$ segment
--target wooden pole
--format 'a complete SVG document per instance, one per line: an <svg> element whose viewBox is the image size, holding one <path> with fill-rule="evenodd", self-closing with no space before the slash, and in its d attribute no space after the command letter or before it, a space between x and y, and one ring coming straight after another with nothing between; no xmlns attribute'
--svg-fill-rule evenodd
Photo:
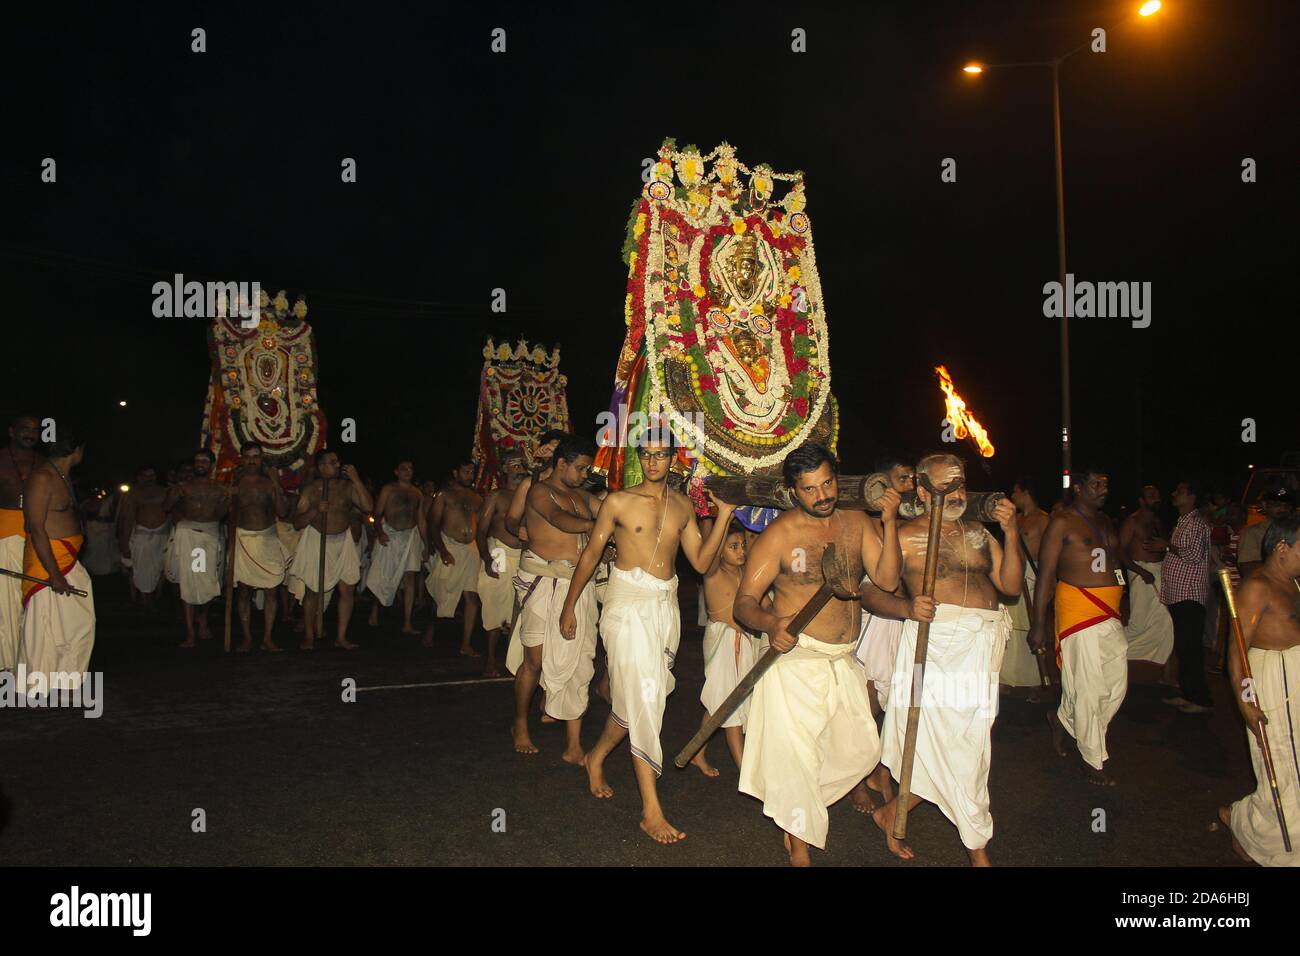
<svg viewBox="0 0 1300 956"><path fill-rule="evenodd" d="M740 477L724 476L707 476L703 484L721 501L740 506L772 507L788 511L795 504L791 493L779 479L759 476ZM889 487L888 477L881 472L864 476L838 475L837 508L856 510L879 511L881 497ZM968 492L965 517L987 523L995 522L994 512L999 502L1007 497L1001 492ZM919 516L925 512L913 492L902 493L899 516L905 520Z"/></svg>
<svg viewBox="0 0 1300 956"><path fill-rule="evenodd" d="M329 479L322 476L322 490L320 524L320 542L318 566L318 581L316 619L316 640L322 640L325 603L324 596L325 592L324 583L326 560L326 534L328 511L328 495Z"/></svg>
<svg viewBox="0 0 1300 956"><path fill-rule="evenodd" d="M917 631L910 705L908 715L893 833L894 839L905 839L911 791L910 787L915 755L930 626L930 622L920 622ZM930 512L926 558L923 577L923 596L933 598L937 572L939 540L943 517L945 496L961 486L963 479L959 476L943 488L935 488L924 474L918 474L917 478L931 495L929 504Z"/></svg>
<svg viewBox="0 0 1300 956"><path fill-rule="evenodd" d="M48 579L31 576L23 573L0 568L0 575L3 575L22 580L45 585L50 585ZM69 586L69 592L81 597L88 597L87 591Z"/></svg>
<svg viewBox="0 0 1300 956"><path fill-rule="evenodd" d="M235 549L238 545L237 535L238 525L238 478L231 500L231 507L228 518L227 558L224 577L225 592L224 622L223 639L224 653L229 653L231 649L232 625L232 608L234 600L234 575Z"/></svg>
<svg viewBox="0 0 1300 956"><path fill-rule="evenodd" d="M1052 681L1046 663L1046 647L1033 650L1040 678L1041 686L1048 688L1052 687ZM1023 537L1017 531L1016 535L1022 555L1027 565L1034 572L1035 582L1037 579L1037 568L1029 552ZM1026 589L1024 593L1025 606L1032 626L1034 616L1033 597Z"/></svg>
<svg viewBox="0 0 1300 956"><path fill-rule="evenodd" d="M1258 723L1257 739L1261 752L1286 852L1292 852L1292 846L1279 789L1265 724ZM1254 693L1254 684L1244 637L1233 594L1229 568L1219 568L1218 575L1227 603L1232 623L1236 646L1240 657L1243 686L1247 680ZM1256 694L1254 703L1263 712L1263 704Z"/></svg>
<svg viewBox="0 0 1300 956"><path fill-rule="evenodd" d="M674 763L679 769L684 768L697 752L748 696L764 673L782 656L782 652L770 647L733 690L674 759ZM835 552L833 543L828 545L823 554L822 561L823 582L811 598L792 619L787 627L788 632L796 636L811 622L834 595L831 583Z"/></svg>

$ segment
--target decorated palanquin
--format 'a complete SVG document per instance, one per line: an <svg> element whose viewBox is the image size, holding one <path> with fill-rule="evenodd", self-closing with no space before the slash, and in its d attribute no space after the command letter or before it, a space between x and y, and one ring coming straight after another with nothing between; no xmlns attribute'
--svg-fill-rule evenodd
<svg viewBox="0 0 1300 956"><path fill-rule="evenodd" d="M567 377L559 372L560 352L558 345L549 354L541 344L531 347L522 338L513 349L505 341L498 345L489 337L483 350L484 362L481 374L473 456L476 467L476 487L484 493L498 486L500 458L504 452L521 450L530 471L533 467L538 437L549 429L570 430L566 391Z"/></svg>
<svg viewBox="0 0 1300 956"><path fill-rule="evenodd" d="M260 302L260 322L254 327L244 328L237 308L218 307L218 316L207 331L211 370L202 426L202 446L211 449L216 457L216 476L223 479L238 463L241 444L254 439L263 447L264 460L281 470L281 482L287 489L298 486L306 463L324 444L327 424L317 395L318 369L313 332L305 319L308 308L300 296L291 310L282 290L270 301L263 290Z"/></svg>
<svg viewBox="0 0 1300 956"><path fill-rule="evenodd" d="M786 452L811 440L835 447L838 409L830 391L828 333L801 173L779 174L766 165L746 168L725 141L706 156L690 145L679 151L668 138L628 220L623 255L629 271L624 313L628 332L617 365L609 414L619 423L603 433L595 467L615 489L641 481L640 461L628 447L629 423L635 431L640 414L666 420L682 444L673 471L685 476L697 506L702 506L700 480L708 473L725 475L778 474Z"/></svg>

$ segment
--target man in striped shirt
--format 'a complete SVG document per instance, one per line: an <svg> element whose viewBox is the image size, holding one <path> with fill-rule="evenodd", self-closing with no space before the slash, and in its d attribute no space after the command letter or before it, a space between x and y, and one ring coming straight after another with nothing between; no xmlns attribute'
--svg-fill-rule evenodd
<svg viewBox="0 0 1300 956"><path fill-rule="evenodd" d="M1162 567L1161 601L1167 606L1174 625L1181 694L1164 700L1186 713L1205 713L1213 705L1204 669L1202 637L1205 625L1206 607L1209 590L1211 528L1198 508L1200 488L1197 482L1183 481L1174 490L1171 499L1179 514Z"/></svg>

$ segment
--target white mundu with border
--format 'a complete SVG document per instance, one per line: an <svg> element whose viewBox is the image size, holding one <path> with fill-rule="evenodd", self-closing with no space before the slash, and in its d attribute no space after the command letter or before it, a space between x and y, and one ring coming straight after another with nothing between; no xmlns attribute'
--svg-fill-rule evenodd
<svg viewBox="0 0 1300 956"><path fill-rule="evenodd" d="M514 579L520 602L520 614L506 655L506 667L513 675L524 661L524 647L542 646L542 663L539 684L545 691L545 713L557 720L577 720L587 710L589 685L593 676L597 636L597 611L593 586L589 582L575 603L576 631L574 640L566 640L559 630L559 616L569 592L575 563L558 559L548 561L526 550Z"/></svg>
<svg viewBox="0 0 1300 956"><path fill-rule="evenodd" d="M419 571L423 548L423 539L415 526L403 531L396 531L385 521L380 525L388 540L387 545L376 539L371 550L370 564L365 576L365 585L385 608L392 605L406 573Z"/></svg>
<svg viewBox="0 0 1300 956"><path fill-rule="evenodd" d="M221 595L222 587L224 550L218 522L183 519L176 525L172 545L182 602L193 605L203 605Z"/></svg>

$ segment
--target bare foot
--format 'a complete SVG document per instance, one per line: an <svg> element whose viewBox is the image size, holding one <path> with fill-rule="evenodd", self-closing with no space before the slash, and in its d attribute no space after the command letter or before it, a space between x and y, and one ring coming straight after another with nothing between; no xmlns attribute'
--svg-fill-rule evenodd
<svg viewBox="0 0 1300 956"><path fill-rule="evenodd" d="M421 632L408 625L402 628L400 634L414 636L419 635Z"/></svg>
<svg viewBox="0 0 1300 956"><path fill-rule="evenodd" d="M299 647L299 651L314 651L314 641L310 640L305 640Z"/></svg>
<svg viewBox="0 0 1300 956"><path fill-rule="evenodd" d="M977 849L968 849L968 853L972 867L991 867L992 865L987 853L986 847Z"/></svg>
<svg viewBox="0 0 1300 956"><path fill-rule="evenodd" d="M515 721L512 725L512 734L515 752L523 754L538 754L538 749L531 741L526 722Z"/></svg>
<svg viewBox="0 0 1300 956"><path fill-rule="evenodd" d="M350 651L358 649L359 645L348 641L346 638L336 640L334 647L344 650Z"/></svg>
<svg viewBox="0 0 1300 956"><path fill-rule="evenodd" d="M869 794L865 779L857 784L849 793L850 800L855 810L863 814L870 814L874 809L874 804Z"/></svg>
<svg viewBox="0 0 1300 956"><path fill-rule="evenodd" d="M603 766L597 766L592 762L589 753L583 756L579 764L587 770L589 781L589 788L592 795L600 799L608 799L613 797L614 792L607 782L603 770Z"/></svg>
<svg viewBox="0 0 1300 956"><path fill-rule="evenodd" d="M1105 773L1104 770L1099 770L1081 762L1081 770L1086 780L1091 784L1102 787L1113 787L1117 785L1115 780Z"/></svg>
<svg viewBox="0 0 1300 956"><path fill-rule="evenodd" d="M882 803L888 803L894 796L893 788L889 768L882 763L865 779L867 787L882 795Z"/></svg>
<svg viewBox="0 0 1300 956"><path fill-rule="evenodd" d="M811 861L808 852L806 843L798 850L793 849L789 833L783 833L783 845L790 858L790 865L796 867L811 867Z"/></svg>
<svg viewBox="0 0 1300 956"><path fill-rule="evenodd" d="M1067 734L1055 710L1047 712L1046 719L1052 734L1052 743L1056 753L1060 757L1067 757L1068 753L1065 747L1065 739Z"/></svg>
<svg viewBox="0 0 1300 956"><path fill-rule="evenodd" d="M494 663L490 663L484 670L482 676L489 678L501 676L501 672L498 666Z"/></svg>
<svg viewBox="0 0 1300 956"><path fill-rule="evenodd" d="M192 649L196 646L195 642L193 638L187 638L187 640L178 645L179 648Z"/></svg>
<svg viewBox="0 0 1300 956"><path fill-rule="evenodd" d="M474 658L481 657L482 655L471 648L462 647L459 652L460 656L464 656Z"/></svg>
<svg viewBox="0 0 1300 956"><path fill-rule="evenodd" d="M1231 810L1229 806L1220 806L1218 809L1218 818L1229 833L1233 851L1243 862L1253 863L1255 862L1246 852L1232 832L1231 827Z"/></svg>
<svg viewBox="0 0 1300 956"><path fill-rule="evenodd" d="M915 858L914 852L906 842L896 839L892 833L896 809L896 802L892 801L883 807L873 811L871 815L873 820L885 835L890 852L901 859L909 860Z"/></svg>
<svg viewBox="0 0 1300 956"><path fill-rule="evenodd" d="M720 771L708 763L705 756L702 748L692 759L690 763L698 768L704 776L711 778L716 778L720 776Z"/></svg>
<svg viewBox="0 0 1300 956"><path fill-rule="evenodd" d="M251 637L241 642L234 650L238 653L248 653L251 649Z"/></svg>
<svg viewBox="0 0 1300 956"><path fill-rule="evenodd" d="M579 747L574 749L566 749L562 754L561 759L567 763L578 766L584 766L585 753Z"/></svg>
<svg viewBox="0 0 1300 956"><path fill-rule="evenodd" d="M660 813L653 817L643 817L639 824L641 829L656 842L663 844L669 844L678 842L686 838L686 834L673 827Z"/></svg>
<svg viewBox="0 0 1300 956"><path fill-rule="evenodd" d="M277 653L282 652L284 649L275 644L273 640L266 638L260 646L260 649L265 652Z"/></svg>

